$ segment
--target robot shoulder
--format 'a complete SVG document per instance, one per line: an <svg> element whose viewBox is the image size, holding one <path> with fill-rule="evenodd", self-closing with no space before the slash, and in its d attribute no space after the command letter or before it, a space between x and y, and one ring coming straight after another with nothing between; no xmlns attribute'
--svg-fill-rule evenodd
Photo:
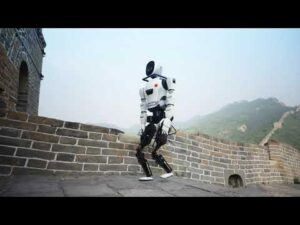
<svg viewBox="0 0 300 225"><path fill-rule="evenodd" d="M162 86L163 86L165 90L170 90L175 89L176 80L175 78L167 77L167 79L163 79L162 82Z"/></svg>

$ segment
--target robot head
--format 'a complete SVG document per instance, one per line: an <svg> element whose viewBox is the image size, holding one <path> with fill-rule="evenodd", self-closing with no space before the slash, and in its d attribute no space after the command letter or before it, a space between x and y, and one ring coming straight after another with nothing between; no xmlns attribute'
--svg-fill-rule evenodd
<svg viewBox="0 0 300 225"><path fill-rule="evenodd" d="M154 61L150 61L146 66L146 74L148 77L155 78L158 76L162 76L162 67L158 65L156 65Z"/></svg>

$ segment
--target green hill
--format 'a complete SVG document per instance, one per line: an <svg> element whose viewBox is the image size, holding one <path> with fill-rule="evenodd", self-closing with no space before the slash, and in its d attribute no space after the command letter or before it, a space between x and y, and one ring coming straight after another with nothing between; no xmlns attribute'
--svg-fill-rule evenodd
<svg viewBox="0 0 300 225"><path fill-rule="evenodd" d="M253 101L243 101L230 104L222 108L217 112L201 117L196 117L191 121L187 121L188 126L181 125L181 129L191 133L199 132L224 139L245 143L254 143L258 144L267 134L268 132L272 130L274 122L278 121L284 112L289 111L296 108L287 106L280 102L275 98L269 98L267 99L257 99ZM189 124L195 124L192 126Z"/></svg>

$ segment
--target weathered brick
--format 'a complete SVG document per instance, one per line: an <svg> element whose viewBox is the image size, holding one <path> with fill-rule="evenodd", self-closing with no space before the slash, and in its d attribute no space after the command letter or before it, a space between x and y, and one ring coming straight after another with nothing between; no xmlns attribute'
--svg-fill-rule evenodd
<svg viewBox="0 0 300 225"><path fill-rule="evenodd" d="M11 128L0 128L0 135L14 137L20 137L21 131L22 130L19 130Z"/></svg>
<svg viewBox="0 0 300 225"><path fill-rule="evenodd" d="M78 145L85 146L100 147L107 147L107 142L99 141L89 140L79 139L78 144Z"/></svg>
<svg viewBox="0 0 300 225"><path fill-rule="evenodd" d="M56 160L58 161L62 161L73 162L75 157L75 155L73 154L61 153L57 153L57 155Z"/></svg>
<svg viewBox="0 0 300 225"><path fill-rule="evenodd" d="M102 127L98 126L83 124L81 124L80 130L94 132L105 133L109 133L109 128Z"/></svg>
<svg viewBox="0 0 300 225"><path fill-rule="evenodd" d="M187 167L185 166L177 166L177 170L182 171L186 171L187 169Z"/></svg>
<svg viewBox="0 0 300 225"><path fill-rule="evenodd" d="M207 170L213 170L214 168L212 166L200 164L199 167L200 169Z"/></svg>
<svg viewBox="0 0 300 225"><path fill-rule="evenodd" d="M120 149L124 149L124 144L123 143L119 143L109 142L109 148L115 148Z"/></svg>
<svg viewBox="0 0 300 225"><path fill-rule="evenodd" d="M77 140L75 138L65 137L60 137L60 139L59 143L64 144L68 144L75 145Z"/></svg>
<svg viewBox="0 0 300 225"><path fill-rule="evenodd" d="M188 151L186 149L175 147L174 152L181 154L185 154L184 155L188 154Z"/></svg>
<svg viewBox="0 0 300 225"><path fill-rule="evenodd" d="M22 138L27 139L29 139L39 141L55 143L58 143L59 137L57 136L52 135L48 134L38 133L39 132L24 131L22 135Z"/></svg>
<svg viewBox="0 0 300 225"><path fill-rule="evenodd" d="M138 164L137 158L134 158L124 157L124 164Z"/></svg>
<svg viewBox="0 0 300 225"><path fill-rule="evenodd" d="M18 121L16 121L5 119L0 118L0 126L3 127L10 127L20 129L34 131L36 130L37 125L30 123Z"/></svg>
<svg viewBox="0 0 300 225"><path fill-rule="evenodd" d="M201 154L201 152L199 156L201 159L212 160L212 156L204 154Z"/></svg>
<svg viewBox="0 0 300 225"><path fill-rule="evenodd" d="M43 169L24 168L15 167L14 169L13 167L12 174L15 175L53 175L53 173L54 172Z"/></svg>
<svg viewBox="0 0 300 225"><path fill-rule="evenodd" d="M199 154L194 152L192 152L191 155L193 157L199 157Z"/></svg>
<svg viewBox="0 0 300 225"><path fill-rule="evenodd" d="M4 137L0 137L0 143L4 145L16 146L23 147L30 147L31 143L31 141L27 140L18 139L14 138Z"/></svg>
<svg viewBox="0 0 300 225"><path fill-rule="evenodd" d="M174 174L180 177L185 177L190 178L191 176L191 172L179 171L175 171Z"/></svg>
<svg viewBox="0 0 300 225"><path fill-rule="evenodd" d="M16 148L11 147L3 146L0 145L0 155L14 155L14 153L16 149Z"/></svg>
<svg viewBox="0 0 300 225"><path fill-rule="evenodd" d="M114 164L119 164L123 163L123 157L113 156L109 156L108 159L108 163L111 164L109 163Z"/></svg>
<svg viewBox="0 0 300 225"><path fill-rule="evenodd" d="M219 152L211 152L210 155L213 156L217 157L221 157L225 154L223 154Z"/></svg>
<svg viewBox="0 0 300 225"><path fill-rule="evenodd" d="M25 121L28 119L28 115L27 113L21 112L9 111L7 115L7 118L10 119L16 120Z"/></svg>
<svg viewBox="0 0 300 225"><path fill-rule="evenodd" d="M116 142L118 137L117 135L108 134L103 134L102 139L102 140Z"/></svg>
<svg viewBox="0 0 300 225"><path fill-rule="evenodd" d="M0 159L0 165L9 165L20 166L24 166L26 161L27 160L23 158L19 158L7 156L2 156L1 154Z"/></svg>
<svg viewBox="0 0 300 225"><path fill-rule="evenodd" d="M228 165L228 168L231 169L239 169L239 165Z"/></svg>
<svg viewBox="0 0 300 225"><path fill-rule="evenodd" d="M129 165L128 167L128 171L137 172L141 171L141 166L137 165Z"/></svg>
<svg viewBox="0 0 300 225"><path fill-rule="evenodd" d="M178 136L176 136L175 139L176 141L188 144L191 144L191 140L189 140L185 138Z"/></svg>
<svg viewBox="0 0 300 225"><path fill-rule="evenodd" d="M187 149L188 147L188 145L184 143L173 141L171 140L169 141L171 146L180 147L178 148Z"/></svg>
<svg viewBox="0 0 300 225"><path fill-rule="evenodd" d="M33 149L37 149L49 151L51 147L51 144L46 143L42 142L33 142L33 146L32 147Z"/></svg>
<svg viewBox="0 0 300 225"><path fill-rule="evenodd" d="M158 167L152 167L150 166L151 169L153 174L157 174L157 175L162 173L163 172L162 168Z"/></svg>
<svg viewBox="0 0 300 225"><path fill-rule="evenodd" d="M55 154L53 152L41 151L34 150L30 149L18 148L16 154L16 156L20 156L34 158L38 158L42 159L53 160L55 156Z"/></svg>
<svg viewBox="0 0 300 225"><path fill-rule="evenodd" d="M44 133L54 134L57 128L55 127L44 125L38 125L38 130L36 131Z"/></svg>
<svg viewBox="0 0 300 225"><path fill-rule="evenodd" d="M148 159L149 166L152 167L158 167L158 165L155 161L151 159L152 160Z"/></svg>
<svg viewBox="0 0 300 225"><path fill-rule="evenodd" d="M89 147L88 146L86 154L96 155L100 155L101 153L101 148L97 148Z"/></svg>
<svg viewBox="0 0 300 225"><path fill-rule="evenodd" d="M49 162L47 168L47 169L62 170L68 170L81 171L83 166L83 164L75 163L59 162Z"/></svg>
<svg viewBox="0 0 300 225"><path fill-rule="evenodd" d="M127 171L127 165L118 165L100 164L100 171Z"/></svg>
<svg viewBox="0 0 300 225"><path fill-rule="evenodd" d="M210 175L210 171L208 170L204 170L204 175Z"/></svg>
<svg viewBox="0 0 300 225"><path fill-rule="evenodd" d="M228 165L226 164L224 164L216 162L211 161L208 163L212 166L224 168L228 168Z"/></svg>
<svg viewBox="0 0 300 225"><path fill-rule="evenodd" d="M130 157L136 158L136 151L129 151L128 154L129 158Z"/></svg>
<svg viewBox="0 0 300 225"><path fill-rule="evenodd" d="M167 151L174 152L174 147L169 145L164 145L163 148Z"/></svg>
<svg viewBox="0 0 300 225"><path fill-rule="evenodd" d="M163 149L161 150L160 151L160 155L161 153L164 157L173 158L171 159L175 158L176 159L177 158L177 154L169 151L167 151ZM152 150L149 151L152 152Z"/></svg>
<svg viewBox="0 0 300 225"><path fill-rule="evenodd" d="M220 162L225 163L231 163L231 160L228 159L220 158Z"/></svg>
<svg viewBox="0 0 300 225"><path fill-rule="evenodd" d="M199 145L199 143L195 141L192 141L192 145L198 147Z"/></svg>
<svg viewBox="0 0 300 225"><path fill-rule="evenodd" d="M83 131L71 130L69 129L59 128L56 132L57 135L67 136L71 137L84 138L88 138L88 133Z"/></svg>
<svg viewBox="0 0 300 225"><path fill-rule="evenodd" d="M109 132L110 134L114 134L117 135L121 133L122 134L124 134L124 132L120 130L112 128L111 128Z"/></svg>
<svg viewBox="0 0 300 225"><path fill-rule="evenodd" d="M29 122L35 123L38 124L42 124L49 125L55 127L62 127L64 122L64 121L59 120L51 118L36 116L30 115L28 121Z"/></svg>
<svg viewBox="0 0 300 225"><path fill-rule="evenodd" d="M190 166L190 162L185 161L181 160L173 159L173 163L179 165Z"/></svg>
<svg viewBox="0 0 300 225"><path fill-rule="evenodd" d="M201 180L207 181L214 182L214 177L203 175L201 175Z"/></svg>
<svg viewBox="0 0 300 225"><path fill-rule="evenodd" d="M200 175L192 173L192 177L190 178L195 179L199 179L200 177Z"/></svg>
<svg viewBox="0 0 300 225"><path fill-rule="evenodd" d="M215 182L223 184L225 184L225 179L224 178L216 177L215 178Z"/></svg>
<svg viewBox="0 0 300 225"><path fill-rule="evenodd" d="M187 157L184 155L179 154L178 157L178 159L182 160L186 160Z"/></svg>
<svg viewBox="0 0 300 225"><path fill-rule="evenodd" d="M28 167L42 168L46 168L47 161L35 159L29 159L27 166Z"/></svg>
<svg viewBox="0 0 300 225"><path fill-rule="evenodd" d="M89 135L89 139L100 140L101 140L102 136L102 134L98 133L91 133L90 131Z"/></svg>
<svg viewBox="0 0 300 225"><path fill-rule="evenodd" d="M65 152L69 153L84 154L85 152L85 147L78 146L62 145L58 144L54 144L52 147L52 151L55 152Z"/></svg>
<svg viewBox="0 0 300 225"><path fill-rule="evenodd" d="M10 175L12 168L13 167L5 166L0 166L0 175Z"/></svg>
<svg viewBox="0 0 300 225"><path fill-rule="evenodd" d="M108 149L102 149L102 155L113 155L122 156L126 156L130 155L127 153L129 152L124 150ZM135 154L136 153L132 154L135 155Z"/></svg>
<svg viewBox="0 0 300 225"><path fill-rule="evenodd" d="M76 155L76 162L93 163L107 163L107 156L100 156L84 155Z"/></svg>
<svg viewBox="0 0 300 225"><path fill-rule="evenodd" d="M188 169L187 167L187 170L193 173L202 174L204 173L204 170L196 168L189 167Z"/></svg>
<svg viewBox="0 0 300 225"><path fill-rule="evenodd" d="M201 159L193 157L187 157L187 161L199 163L201 163Z"/></svg>
<svg viewBox="0 0 300 225"><path fill-rule="evenodd" d="M191 163L191 167L198 168L199 166L199 164L197 163Z"/></svg>
<svg viewBox="0 0 300 225"><path fill-rule="evenodd" d="M135 151L137 149L138 145L130 144L124 144L124 149L133 150Z"/></svg>
<svg viewBox="0 0 300 225"><path fill-rule="evenodd" d="M97 171L99 166L97 165L99 164L84 164L84 170L87 171Z"/></svg>
<svg viewBox="0 0 300 225"><path fill-rule="evenodd" d="M78 129L80 124L75 122L65 122L64 127L67 128L74 129Z"/></svg>

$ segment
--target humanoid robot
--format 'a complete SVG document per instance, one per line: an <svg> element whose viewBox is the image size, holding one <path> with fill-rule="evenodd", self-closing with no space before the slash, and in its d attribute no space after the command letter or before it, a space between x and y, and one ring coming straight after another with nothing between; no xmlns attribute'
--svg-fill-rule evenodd
<svg viewBox="0 0 300 225"><path fill-rule="evenodd" d="M146 176L138 179L142 181L152 180L152 173L147 160L144 156L143 149L150 144L153 138L155 137L153 145L152 157L158 165L164 169L166 173L161 176L163 178L167 178L173 175L172 169L162 155L158 153L159 148L167 143L167 139L172 126L172 122L174 118L173 114L174 100L173 96L175 89L175 80L176 79L162 76L162 67L156 66L154 61L150 61L146 67L146 75L148 76L142 79L147 82L144 88L140 88L141 108L140 120L141 124L140 139L140 143L137 149L136 156L140 165L141 165Z"/></svg>

